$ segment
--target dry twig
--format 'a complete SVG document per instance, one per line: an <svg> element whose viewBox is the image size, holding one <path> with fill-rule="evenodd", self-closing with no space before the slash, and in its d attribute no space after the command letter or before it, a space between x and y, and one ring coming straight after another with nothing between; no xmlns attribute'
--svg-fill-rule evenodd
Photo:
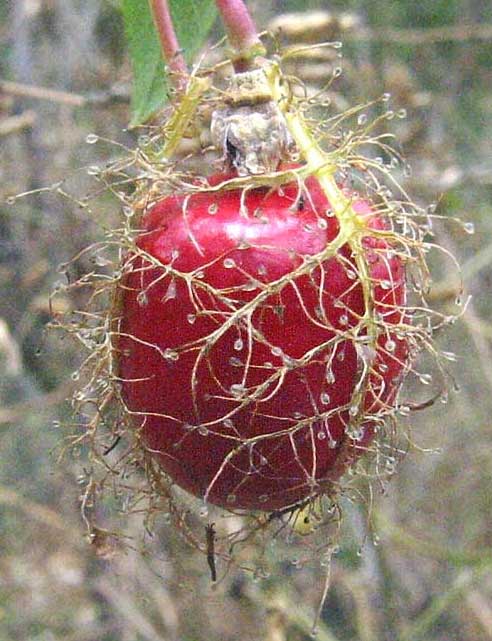
<svg viewBox="0 0 492 641"><path fill-rule="evenodd" d="M34 111L30 110L27 110L18 115L9 117L0 122L0 138L32 127L36 120L36 115Z"/></svg>

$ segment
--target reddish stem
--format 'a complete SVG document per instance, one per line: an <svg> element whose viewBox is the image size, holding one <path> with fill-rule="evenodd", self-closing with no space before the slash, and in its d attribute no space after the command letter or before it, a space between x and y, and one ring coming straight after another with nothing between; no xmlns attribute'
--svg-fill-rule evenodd
<svg viewBox="0 0 492 641"><path fill-rule="evenodd" d="M216 0L217 7L221 15L230 44L234 48L235 57L234 64L236 71L243 71L251 67L252 59L260 53L263 53L263 46L259 38L256 27L243 0Z"/></svg>
<svg viewBox="0 0 492 641"><path fill-rule="evenodd" d="M171 81L177 91L182 91L186 85L186 80L189 75L187 65L181 51L177 37L174 29L170 12L167 0L150 0L150 3L155 24L158 31L162 52L170 73Z"/></svg>

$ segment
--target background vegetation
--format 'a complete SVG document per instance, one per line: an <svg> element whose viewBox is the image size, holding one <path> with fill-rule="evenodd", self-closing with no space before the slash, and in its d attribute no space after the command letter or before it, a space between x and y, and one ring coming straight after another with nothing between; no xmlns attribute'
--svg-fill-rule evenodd
<svg viewBox="0 0 492 641"><path fill-rule="evenodd" d="M213 591L204 558L185 547L164 523L156 535L152 558L124 551L116 540L90 547L80 518L77 479L83 471L83 459L56 460L65 432L59 425L70 420L69 404L62 402L71 392L78 355L73 344L44 329L50 317L49 296L59 277L55 268L95 239L118 214L108 198L89 214L45 191L10 204L12 195L66 180L72 190L82 194L89 186L86 167L110 156L110 147L85 145L89 132L133 145L139 132L124 130L129 120L130 72L118 2L106 0L0 0L0 641L180 641L223 640L302 641L309 638L309 628L323 576L318 562L301 569L270 548L273 572L261 581L233 572ZM324 641L482 641L492 640L492 349L492 214L492 5L487 0L343 1L260 0L249 3L263 28L282 18L284 39L344 40L344 73L333 96L339 109L390 91L395 109L406 109L409 117L392 125L412 167L405 186L422 203L438 202L438 213L445 217L458 216L475 224L474 236L444 222L435 229L440 242L456 254L463 267L467 293L473 296L464 317L440 341L460 358L453 369L461 391L413 418L413 438L421 448L440 448L434 453L413 451L404 461L384 497L378 496L373 529L361 555L357 552L367 533L363 512L347 504L342 546L334 561L332 584L318 637ZM435 264L434 304L452 310L458 285L444 265ZM309 83L319 82L331 72L332 61L310 59L295 69ZM300 18L285 22L281 14L293 11L325 11L302 30ZM131 516L126 527L138 537L141 521ZM69 307L72 301L61 298L56 305Z"/></svg>

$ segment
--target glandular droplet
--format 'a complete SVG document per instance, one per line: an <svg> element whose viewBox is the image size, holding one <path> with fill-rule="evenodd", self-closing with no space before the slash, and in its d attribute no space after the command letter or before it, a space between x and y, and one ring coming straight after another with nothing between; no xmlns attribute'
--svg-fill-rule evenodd
<svg viewBox="0 0 492 641"><path fill-rule="evenodd" d="M97 141L98 143L99 137L95 134L91 133L86 136L86 140L85 138L87 144L95 144Z"/></svg>
<svg viewBox="0 0 492 641"><path fill-rule="evenodd" d="M385 349L389 352L394 352L396 347L396 342L390 339L386 341L385 345Z"/></svg>

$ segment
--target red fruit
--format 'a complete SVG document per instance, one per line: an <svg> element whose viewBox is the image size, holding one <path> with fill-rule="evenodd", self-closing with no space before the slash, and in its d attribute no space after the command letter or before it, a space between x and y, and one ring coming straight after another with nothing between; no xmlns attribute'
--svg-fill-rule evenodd
<svg viewBox="0 0 492 641"><path fill-rule="evenodd" d="M146 255L136 252L127 259L118 345L123 398L146 447L178 485L207 501L231 508L274 510L289 506L332 486L351 463L370 446L377 426L392 408L407 360L408 343L390 330L403 319L405 298L404 267L385 240L371 236L371 230L384 229L385 224L364 200L355 201L354 208L366 220L367 230L362 246L378 328L377 349L371 343L366 324L357 326L366 309L352 249L346 244L333 256L318 256L338 234L339 226L316 179L308 178L302 198L297 183L278 189L229 190L165 197L145 214L137 245ZM217 185L225 177L215 176L209 182Z"/></svg>

